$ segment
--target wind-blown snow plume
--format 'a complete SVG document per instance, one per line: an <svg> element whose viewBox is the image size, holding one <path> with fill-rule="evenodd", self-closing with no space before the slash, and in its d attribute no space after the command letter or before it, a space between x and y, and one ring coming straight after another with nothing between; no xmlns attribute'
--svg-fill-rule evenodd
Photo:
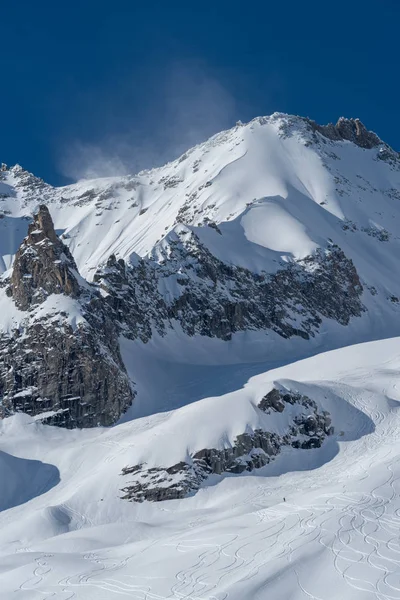
<svg viewBox="0 0 400 600"><path fill-rule="evenodd" d="M235 119L236 105L233 97L216 76L210 73L204 64L189 62L172 64L149 92L146 101L138 112L124 118L123 123L112 118L108 124L106 115L102 124L103 131L109 131L104 137L97 140L87 140L80 138L69 142L59 152L60 156L59 167L62 174L74 180L126 175L143 169L161 165L167 161L175 159L189 147L201 142L217 132L232 125ZM130 94L134 93L131 80L121 88L127 87Z"/></svg>

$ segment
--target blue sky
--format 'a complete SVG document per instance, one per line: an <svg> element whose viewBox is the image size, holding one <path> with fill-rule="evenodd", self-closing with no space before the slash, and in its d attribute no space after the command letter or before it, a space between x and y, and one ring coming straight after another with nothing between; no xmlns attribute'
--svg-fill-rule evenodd
<svg viewBox="0 0 400 600"><path fill-rule="evenodd" d="M83 176L134 171L169 159L215 132L259 115L280 111L309 116L321 123L335 121L340 116L358 117L392 146L400 150L398 33L400 20L400 0L294 1L202 1L74 0L66 2L22 0L2 3L0 30L1 79L0 108L1 121L0 160L9 164L17 162L53 184L62 184Z"/></svg>

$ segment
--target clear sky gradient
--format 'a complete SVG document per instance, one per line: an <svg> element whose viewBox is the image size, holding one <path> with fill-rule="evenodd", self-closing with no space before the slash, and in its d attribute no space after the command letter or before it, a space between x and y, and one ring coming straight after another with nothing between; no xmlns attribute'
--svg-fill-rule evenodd
<svg viewBox="0 0 400 600"><path fill-rule="evenodd" d="M321 123L336 121L339 116L358 117L392 146L400 150L399 96L400 88L399 48L400 0L257 1L107 0L31 1L1 2L0 15L1 86L0 93L0 161L12 164L17 162L53 184L62 184L84 176L130 172L164 162L217 131L257 116L279 111L309 116Z"/></svg>

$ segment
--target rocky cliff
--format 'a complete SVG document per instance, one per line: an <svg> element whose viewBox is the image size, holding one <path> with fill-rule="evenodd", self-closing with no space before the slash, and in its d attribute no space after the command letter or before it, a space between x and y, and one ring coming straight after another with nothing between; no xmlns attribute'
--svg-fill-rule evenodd
<svg viewBox="0 0 400 600"><path fill-rule="evenodd" d="M279 412L288 412L295 407L297 413L289 417L286 431L281 434L260 429L238 435L233 444L223 449L209 448L200 450L192 454L189 459L170 466L147 467L144 463L124 468L121 474L130 481L122 489L123 494L122 498L135 502L168 500L182 498L197 491L201 485L210 475L235 474L252 471L266 465L280 453L283 447L292 447L298 449L320 448L326 436L334 434L330 416L326 411L321 411L316 402L307 396L285 390L274 388L264 396L257 408L264 413Z"/></svg>
<svg viewBox="0 0 400 600"><path fill-rule="evenodd" d="M236 331L272 329L284 338L299 336L308 340L318 330L323 317L333 319L342 325L347 325L352 317L359 317L365 310L361 300L363 289L353 262L346 257L341 249L335 245L297 262L284 265L274 274L256 274L247 269L228 265L212 255L189 228L180 226L170 241L162 260L137 260L133 266L111 257L106 266L96 272L94 280L107 295L106 300L126 336L149 341L153 328L162 334L177 323L189 337L195 334L229 340Z"/></svg>
<svg viewBox="0 0 400 600"><path fill-rule="evenodd" d="M19 325L8 335L0 336L0 394L3 414L22 411L32 415L41 415L46 422L67 427L87 427L113 424L132 402L134 394L120 355L118 340L118 330L107 312L107 308L95 287L88 284L80 277L70 252L57 236L48 209L42 205L29 228L28 233L17 252L10 280L2 283L7 285L6 293L20 310Z"/></svg>
<svg viewBox="0 0 400 600"><path fill-rule="evenodd" d="M79 276L76 264L68 248L60 241L55 232L53 223L48 209L45 205L41 205L28 229L28 234L21 245L16 255L12 272L10 289L12 297L19 308L25 311L37 304L41 304L50 294L64 294L73 298L78 298L82 292L81 285L82 281Z"/></svg>

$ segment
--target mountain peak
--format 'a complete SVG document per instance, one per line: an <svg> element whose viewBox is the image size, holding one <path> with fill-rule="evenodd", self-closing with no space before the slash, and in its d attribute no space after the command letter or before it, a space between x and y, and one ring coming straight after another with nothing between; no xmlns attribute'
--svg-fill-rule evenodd
<svg viewBox="0 0 400 600"><path fill-rule="evenodd" d="M340 117L336 124L330 123L326 125L320 125L312 120L308 120L309 123L314 131L317 131L327 138L333 141L348 141L352 142L358 146L367 149L371 149L380 145L384 142L373 132L368 130L359 118L350 118Z"/></svg>

